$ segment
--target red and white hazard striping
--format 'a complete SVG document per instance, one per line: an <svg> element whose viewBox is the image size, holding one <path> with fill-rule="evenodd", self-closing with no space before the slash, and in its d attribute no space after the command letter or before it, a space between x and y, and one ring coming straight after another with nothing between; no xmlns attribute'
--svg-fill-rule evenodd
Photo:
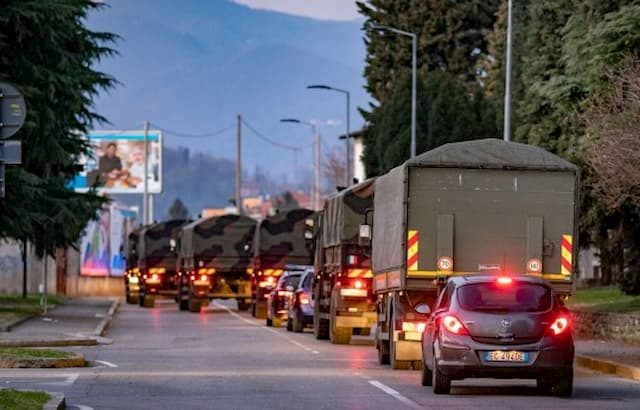
<svg viewBox="0 0 640 410"><path fill-rule="evenodd" d="M568 235L564 234L566 235L562 235L561 244L561 275L571 275L572 271L573 247L573 240L572 235Z"/></svg>
<svg viewBox="0 0 640 410"><path fill-rule="evenodd" d="M414 271L418 270L419 244L419 232L416 230L409 230L407 234L407 269L410 271Z"/></svg>

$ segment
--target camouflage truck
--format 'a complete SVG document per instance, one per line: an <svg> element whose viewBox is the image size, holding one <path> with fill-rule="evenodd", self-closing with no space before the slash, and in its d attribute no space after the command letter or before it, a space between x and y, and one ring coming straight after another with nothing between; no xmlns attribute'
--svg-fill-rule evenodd
<svg viewBox="0 0 640 410"><path fill-rule="evenodd" d="M475 273L492 273L540 276L549 281L557 294L566 295L572 293L572 274L575 268L579 174L574 165L538 147L492 139L486 139L445 145L411 159L376 180L372 243L372 267L374 275L374 289L378 296L378 315L375 339L380 363L391 363L393 368L416 367L421 360L421 339L425 324L423 304L432 304L440 286L450 275L471 275ZM363 239L367 237L367 226L362 226Z"/></svg>
<svg viewBox="0 0 640 410"><path fill-rule="evenodd" d="M141 230L143 228L138 228L130 233L127 238L126 250L125 273L124 277L126 302L132 304L138 303L139 287L140 276L139 273L137 248Z"/></svg>
<svg viewBox="0 0 640 410"><path fill-rule="evenodd" d="M177 293L175 285L176 265L175 242L181 229L188 221L184 220L170 220L145 227L140 231L137 249L138 259L138 266L140 278L139 285L139 305L146 307L152 307L157 296L169 296L175 298Z"/></svg>
<svg viewBox="0 0 640 410"><path fill-rule="evenodd" d="M292 271L303 271L313 265L313 248L312 243L315 220L313 211L306 209L294 209L286 211L282 211L260 222L257 228L251 248L253 253L252 268L251 299L252 316L259 318L266 318L266 297L276 284L279 277L285 270Z"/></svg>
<svg viewBox="0 0 640 410"><path fill-rule="evenodd" d="M178 242L178 274L177 278L178 298L180 310L200 311L203 304L214 298L237 300L239 310L247 310L251 299L251 279L250 274L251 262L250 245L255 233L257 222L251 218L235 215L225 215L212 217L194 222L183 227Z"/></svg>
<svg viewBox="0 0 640 410"><path fill-rule="evenodd" d="M376 317L376 300L373 292L369 245L359 244L359 227L365 219L367 213L373 210L374 180L371 179L341 192L326 200L317 231L315 252L314 311L314 334L319 339L329 339L335 344L349 344L352 335L368 335Z"/></svg>

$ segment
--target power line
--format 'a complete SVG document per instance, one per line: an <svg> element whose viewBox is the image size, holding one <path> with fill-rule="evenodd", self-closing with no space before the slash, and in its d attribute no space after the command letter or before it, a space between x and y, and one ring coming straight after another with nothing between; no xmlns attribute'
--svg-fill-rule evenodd
<svg viewBox="0 0 640 410"><path fill-rule="evenodd" d="M257 136L264 141L274 146L284 149L290 150L296 152L301 150L303 148L279 143L267 137L263 134L258 131L250 124L242 118L242 123Z"/></svg>
<svg viewBox="0 0 640 410"><path fill-rule="evenodd" d="M215 137L220 135L236 127L234 126L229 126L215 131L204 133L196 134L178 131L174 131L160 126L155 123L151 125L164 133L172 136L184 138L206 138Z"/></svg>

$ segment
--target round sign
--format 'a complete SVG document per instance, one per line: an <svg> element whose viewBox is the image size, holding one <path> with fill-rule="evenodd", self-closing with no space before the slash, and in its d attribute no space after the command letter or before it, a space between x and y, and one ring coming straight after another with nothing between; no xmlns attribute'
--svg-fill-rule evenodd
<svg viewBox="0 0 640 410"><path fill-rule="evenodd" d="M438 269L442 271L451 271L453 268L453 262L452 258L448 257L444 256L446 257L439 257L437 265L438 265Z"/></svg>
<svg viewBox="0 0 640 410"><path fill-rule="evenodd" d="M528 272L537 273L541 273L542 271L542 264L540 260L536 258L532 258L534 259L530 259L527 263L527 270Z"/></svg>
<svg viewBox="0 0 640 410"><path fill-rule="evenodd" d="M0 83L0 139L5 139L9 138L19 131L24 123L26 116L26 107L24 98L21 92L13 85L6 83Z"/></svg>

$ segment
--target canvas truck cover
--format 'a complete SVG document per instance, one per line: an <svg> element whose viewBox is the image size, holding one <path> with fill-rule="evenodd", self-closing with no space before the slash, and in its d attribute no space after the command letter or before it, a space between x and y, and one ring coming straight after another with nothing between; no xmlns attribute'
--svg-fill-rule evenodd
<svg viewBox="0 0 640 410"><path fill-rule="evenodd" d="M322 216L323 219L321 225L323 230L322 237L322 247L328 247L350 244L358 245L359 226L365 222L365 212L373 207L374 183L374 179L370 179L350 188L346 189L327 199Z"/></svg>
<svg viewBox="0 0 640 410"><path fill-rule="evenodd" d="M206 263L208 267L212 267L220 271L233 271L238 270L245 271L250 266L251 258L250 252L247 248L253 239L257 223L253 218L236 215L223 215L200 220L183 227L180 245L180 253L183 258L193 258Z"/></svg>
<svg viewBox="0 0 640 410"><path fill-rule="evenodd" d="M313 265L313 247L309 245L309 240L304 234L314 227L307 227L307 219L314 219L314 212L307 209L294 209L287 211L283 211L260 222L256 232L253 247L258 268L285 268L285 265Z"/></svg>
<svg viewBox="0 0 640 410"><path fill-rule="evenodd" d="M130 233L127 238L126 251L126 260L127 270L137 265L138 260L137 253L137 249L140 236L140 231L141 233L142 228L137 228Z"/></svg>
<svg viewBox="0 0 640 410"><path fill-rule="evenodd" d="M538 147L493 139L448 144L415 157L376 180L376 187L372 250L374 273L391 272L386 279L386 287L405 287L413 279L428 279L432 282L433 277L498 270L508 273L538 273L547 279L571 284L577 245L572 242L577 233L578 167ZM378 289L382 282L375 282Z"/></svg>
<svg viewBox="0 0 640 410"><path fill-rule="evenodd" d="M180 233L181 227L189 221L183 220L171 220L147 226L140 231L140 239L138 242L138 257L141 262L147 265L162 264L168 264L175 263L175 255L171 248L171 239L176 239Z"/></svg>

